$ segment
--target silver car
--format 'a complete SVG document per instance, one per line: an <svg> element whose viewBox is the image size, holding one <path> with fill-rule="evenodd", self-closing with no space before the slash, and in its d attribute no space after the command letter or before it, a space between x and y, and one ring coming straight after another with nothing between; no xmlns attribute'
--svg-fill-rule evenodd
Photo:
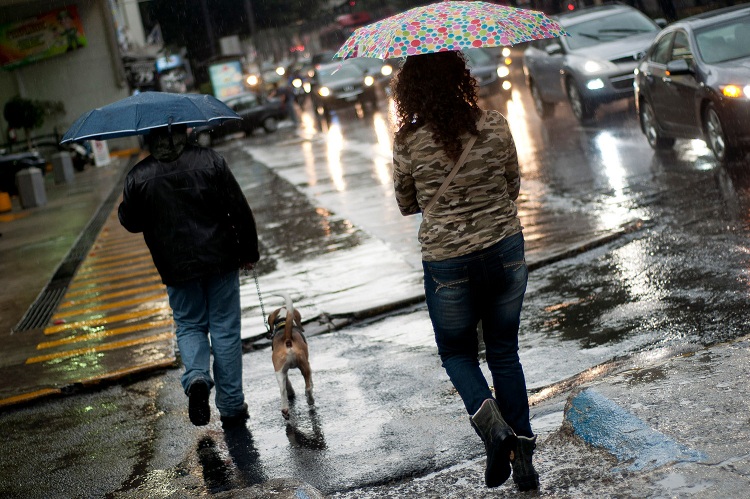
<svg viewBox="0 0 750 499"><path fill-rule="evenodd" d="M625 5L607 5L582 9L560 15L556 18L571 36L554 39L537 40L531 43L524 53L524 71L527 85L532 95L537 113L544 119L553 115L555 104L567 100L576 118L581 122L590 122L600 104L633 97L634 69L666 21L662 19L654 21L638 10Z"/></svg>

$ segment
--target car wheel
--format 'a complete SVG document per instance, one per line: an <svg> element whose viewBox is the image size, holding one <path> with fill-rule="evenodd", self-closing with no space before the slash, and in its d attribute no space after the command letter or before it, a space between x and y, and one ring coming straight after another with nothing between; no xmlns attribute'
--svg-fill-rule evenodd
<svg viewBox="0 0 750 499"><path fill-rule="evenodd" d="M329 126L332 120L332 114L330 109L326 107L322 107L322 116Z"/></svg>
<svg viewBox="0 0 750 499"><path fill-rule="evenodd" d="M554 116L555 105L554 103L550 103L543 100L540 92L537 86L532 82L530 85L530 91L533 101L535 109L538 115L542 118L548 118Z"/></svg>
<svg viewBox="0 0 750 499"><path fill-rule="evenodd" d="M202 147L210 147L212 142L211 136L210 133L206 132L202 132L198 134L197 141L198 145Z"/></svg>
<svg viewBox="0 0 750 499"><path fill-rule="evenodd" d="M649 144L652 148L657 150L662 149L669 149L673 147L675 142L675 139L671 137L665 137L659 132L653 109L650 104L644 101L641 106L640 119L641 127L646 137Z"/></svg>
<svg viewBox="0 0 750 499"><path fill-rule="evenodd" d="M568 98L573 114L580 123L585 123L593 119L596 110L596 106L584 97L574 82L569 81L567 87Z"/></svg>
<svg viewBox="0 0 750 499"><path fill-rule="evenodd" d="M741 150L728 142L725 130L723 125L714 105L709 103L704 112L703 124L706 142L716 158L720 163L724 163L739 156Z"/></svg>
<svg viewBox="0 0 750 499"><path fill-rule="evenodd" d="M262 126L266 132L267 133L272 133L278 130L278 122L276 118L272 117L268 117L264 120L263 121Z"/></svg>
<svg viewBox="0 0 750 499"><path fill-rule="evenodd" d="M363 113L367 114L372 113L377 109L377 102L376 98L367 98L359 101Z"/></svg>

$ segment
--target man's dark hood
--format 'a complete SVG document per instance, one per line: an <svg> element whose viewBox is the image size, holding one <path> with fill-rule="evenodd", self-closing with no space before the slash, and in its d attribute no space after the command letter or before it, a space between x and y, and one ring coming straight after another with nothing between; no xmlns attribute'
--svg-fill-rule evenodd
<svg viewBox="0 0 750 499"><path fill-rule="evenodd" d="M187 128L183 125L173 125L170 132L168 127L157 128L151 131L146 135L146 139L151 155L158 160L164 162L171 162L176 160L182 153L187 143Z"/></svg>

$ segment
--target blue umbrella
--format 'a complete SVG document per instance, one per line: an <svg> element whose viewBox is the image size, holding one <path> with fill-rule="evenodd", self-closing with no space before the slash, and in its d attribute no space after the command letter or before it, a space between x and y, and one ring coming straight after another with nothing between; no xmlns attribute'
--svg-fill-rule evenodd
<svg viewBox="0 0 750 499"><path fill-rule="evenodd" d="M94 139L99 140L143 134L147 133L152 129L172 125L202 126L218 124L228 120L241 119L232 109L214 97L206 94L185 94L149 91L137 94L108 105L86 112L76 120L62 138L61 144L69 142Z"/></svg>

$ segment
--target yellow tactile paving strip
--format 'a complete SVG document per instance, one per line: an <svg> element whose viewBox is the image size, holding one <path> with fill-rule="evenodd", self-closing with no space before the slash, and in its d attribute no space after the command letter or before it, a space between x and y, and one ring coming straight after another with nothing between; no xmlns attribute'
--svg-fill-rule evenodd
<svg viewBox="0 0 750 499"><path fill-rule="evenodd" d="M28 356L22 369L30 370L23 375L29 388L24 392L0 399L0 407L19 403L62 392L67 386L93 384L151 369L176 365L174 326L165 289L154 266L141 234L129 234L119 223L114 209L45 328L40 332L35 353Z"/></svg>

